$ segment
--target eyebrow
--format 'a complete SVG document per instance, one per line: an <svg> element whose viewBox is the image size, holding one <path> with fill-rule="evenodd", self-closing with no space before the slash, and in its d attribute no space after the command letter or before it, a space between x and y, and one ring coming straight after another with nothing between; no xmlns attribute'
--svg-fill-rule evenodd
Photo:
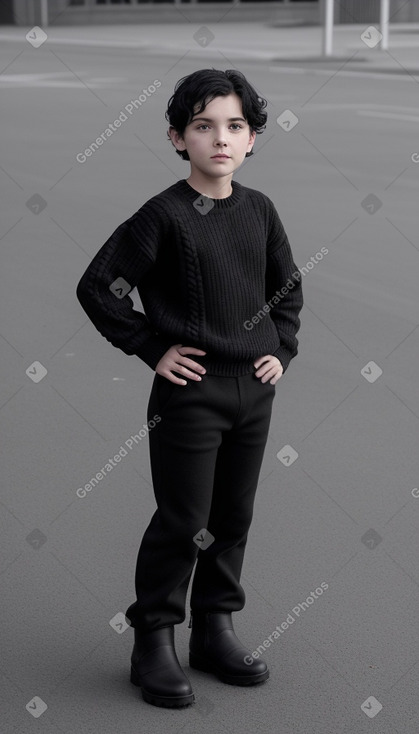
<svg viewBox="0 0 419 734"><path fill-rule="evenodd" d="M197 118L193 118L192 122L193 121L194 122L198 120L203 120L207 122L215 122L212 119L203 117L199 117ZM246 122L246 120L244 118L240 117L236 117L232 118L229 118L228 121L241 121Z"/></svg>

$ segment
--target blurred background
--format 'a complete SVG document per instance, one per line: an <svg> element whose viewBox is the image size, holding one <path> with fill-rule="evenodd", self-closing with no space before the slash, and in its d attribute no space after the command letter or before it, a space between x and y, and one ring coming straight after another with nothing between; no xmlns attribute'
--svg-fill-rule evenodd
<svg viewBox="0 0 419 734"><path fill-rule="evenodd" d="M186 11L189 20L218 20L222 8L230 11L225 18L226 22L271 20L284 24L320 24L325 0L3 0L0 11L0 22L22 25L44 22L47 13L49 23L60 17L59 24L112 23L131 23L154 22L164 18L165 22L180 20L179 10ZM381 0L345 0L345 2L334 2L335 23L373 22L377 19ZM390 11L393 22L401 23L419 20L419 3L415 0L390 0Z"/></svg>
<svg viewBox="0 0 419 734"><path fill-rule="evenodd" d="M418 178L419 174L419 2L408 1L270 2L124 2L5 0L0 1L1 189L0 250L0 457L3 475L0 502L0 576L1 596L0 717L2 734L182 732L248 734L417 734L419 730L419 456L419 298ZM234 616L235 630L249 650L261 649L272 675L263 686L241 690L188 667L188 618L175 629L178 656L193 685L197 702L189 710L164 710L146 704L128 679L133 636L123 613L134 599L134 572L139 543L155 508L148 453L147 404L154 374L145 363L112 347L92 326L76 299L76 286L89 262L112 233L150 198L190 174L189 164L179 158L167 137L166 106L179 79L199 68L240 69L267 102L268 126L233 177L243 185L264 192L276 205L302 276L304 296L298 354L278 384L242 576L247 606ZM271 645L263 643L291 614L295 621ZM103 476L100 469L129 442L132 448Z"/></svg>

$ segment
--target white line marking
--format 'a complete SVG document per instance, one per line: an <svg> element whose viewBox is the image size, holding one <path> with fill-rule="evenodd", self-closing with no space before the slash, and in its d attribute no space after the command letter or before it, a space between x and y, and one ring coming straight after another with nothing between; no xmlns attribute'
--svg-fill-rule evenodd
<svg viewBox="0 0 419 734"><path fill-rule="evenodd" d="M391 80L403 81L412 83L412 74L392 73L386 73L363 71L348 71L342 70L338 72L338 76L355 77L368 79ZM281 73L303 73L307 74L332 76L336 69L314 69L310 67L306 68L296 67L277 67L269 66L269 71L273 71ZM419 71L415 72L419 82Z"/></svg>
<svg viewBox="0 0 419 734"><path fill-rule="evenodd" d="M363 110L358 110L357 113L359 115L379 118L400 120L401 121L406 121L419 122L419 116L409 115L404 115L395 113L387 112L388 113L383 112Z"/></svg>
<svg viewBox="0 0 419 734"><path fill-rule="evenodd" d="M419 106L414 107L397 105L370 103L355 103L308 103L306 109L309 109L313 111L318 111L340 109L348 109L359 110L364 108L370 110L382 110L386 111L393 110L408 112L419 113Z"/></svg>

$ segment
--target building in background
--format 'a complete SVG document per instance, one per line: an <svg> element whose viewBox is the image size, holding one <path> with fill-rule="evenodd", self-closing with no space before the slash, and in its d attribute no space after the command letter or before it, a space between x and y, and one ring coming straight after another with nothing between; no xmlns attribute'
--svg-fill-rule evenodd
<svg viewBox="0 0 419 734"><path fill-rule="evenodd" d="M319 25L322 21L324 0L141 0L0 0L0 23L5 24L29 26L42 24L41 4L48 5L48 21L51 26L124 23L171 22L185 22L184 12L187 8L187 17L190 22L218 22L224 11L228 11L222 18L223 22L256 21L263 21L285 25ZM380 0L336 0L334 6L334 19L336 24L374 23L379 19ZM419 0L390 0L390 11L391 23L419 22Z"/></svg>

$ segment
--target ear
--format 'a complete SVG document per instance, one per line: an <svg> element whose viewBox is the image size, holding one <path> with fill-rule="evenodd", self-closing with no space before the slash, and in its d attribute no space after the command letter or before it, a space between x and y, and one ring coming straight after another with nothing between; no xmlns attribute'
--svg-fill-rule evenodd
<svg viewBox="0 0 419 734"><path fill-rule="evenodd" d="M249 143L247 148L247 152L250 153L252 150L256 137L256 131L254 131L250 134L249 139Z"/></svg>
<svg viewBox="0 0 419 734"><path fill-rule="evenodd" d="M186 145L181 135L177 132L173 126L170 126L167 133L171 140L173 145L177 150L182 151L186 150Z"/></svg>

